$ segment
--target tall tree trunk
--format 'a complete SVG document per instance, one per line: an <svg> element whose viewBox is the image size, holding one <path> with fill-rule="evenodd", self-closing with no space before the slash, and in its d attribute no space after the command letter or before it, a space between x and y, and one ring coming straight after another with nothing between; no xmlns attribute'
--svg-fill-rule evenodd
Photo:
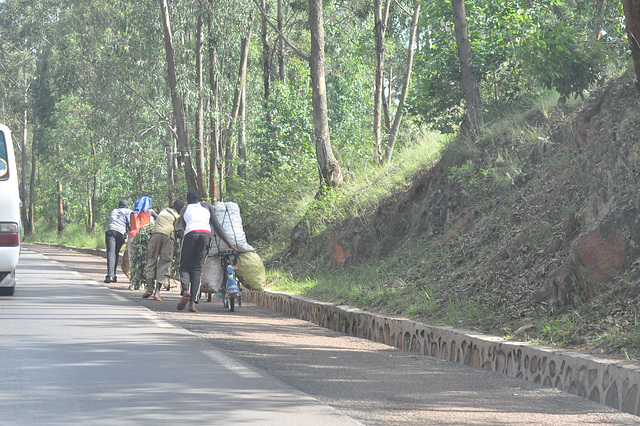
<svg viewBox="0 0 640 426"><path fill-rule="evenodd" d="M598 5L596 11L596 19L594 20L596 23L595 37L594 38L599 41L602 35L603 26L602 21L602 16L604 13L606 6L606 4L607 0L598 0Z"/></svg>
<svg viewBox="0 0 640 426"><path fill-rule="evenodd" d="M225 170L227 177L231 177L234 173L234 161L238 147L232 140L231 136L233 127L238 121L243 93L243 80L246 86L246 78L248 58L249 43L251 35L251 24L248 27L248 35L242 38L241 43L240 64L238 74L237 86L234 95L234 99L230 122L225 133L223 140L223 146L225 154L225 161L226 165Z"/></svg>
<svg viewBox="0 0 640 426"><path fill-rule="evenodd" d="M376 61L374 102L374 114L373 118L374 134L374 161L379 164L382 160L381 143L381 127L383 103L383 95L385 48L385 37L391 0L386 0L383 8L383 0L375 0L374 5L374 25L375 39Z"/></svg>
<svg viewBox="0 0 640 426"><path fill-rule="evenodd" d="M210 105L213 112L211 116L211 130L209 155L210 153L209 164L210 169L209 196L212 203L218 202L219 198L218 175L219 177L219 155L220 151L218 131L219 132L218 96L219 96L217 73L216 75L217 59L216 50L212 40L210 40L209 53L209 81L211 97L210 101ZM211 28L211 21L208 26Z"/></svg>
<svg viewBox="0 0 640 426"><path fill-rule="evenodd" d="M636 86L640 92L640 0L623 0L623 8L625 16L628 38L634 64L636 76Z"/></svg>
<svg viewBox="0 0 640 426"><path fill-rule="evenodd" d="M28 136L28 92L29 88L28 75L25 65L23 69L23 99L24 105L22 125L21 151L21 168L20 191L20 198L22 202L21 209L21 214L22 222L26 224L27 218L27 186L28 158L27 154Z"/></svg>
<svg viewBox="0 0 640 426"><path fill-rule="evenodd" d="M27 215L27 220L24 227L25 236L35 235L34 213L35 207L35 191L36 169L36 144L38 128L38 124L37 113L33 119L33 128L31 150L31 172L29 182L29 191Z"/></svg>
<svg viewBox="0 0 640 426"><path fill-rule="evenodd" d="M206 177L205 166L205 151L204 128L204 110L203 87L203 37L204 19L200 14L197 19L196 50L196 82L198 93L198 102L196 114L196 164L198 192L202 198L206 198L207 192L205 177Z"/></svg>
<svg viewBox="0 0 640 426"><path fill-rule="evenodd" d="M189 146L186 108L177 90L177 80L175 66L175 55L167 0L159 0L163 25L164 35L164 42L167 66L167 78L171 93L172 102L172 106L175 122L175 130L178 148L184 166L186 183L189 190L198 190L196 175L191 159Z"/></svg>
<svg viewBox="0 0 640 426"><path fill-rule="evenodd" d="M64 209L63 190L62 181L58 179L57 184L57 229L58 237L63 237L65 229Z"/></svg>
<svg viewBox="0 0 640 426"><path fill-rule="evenodd" d="M168 205L172 205L173 201L173 195L174 173L174 142L173 133L167 128L166 156L166 163L167 167L166 171L167 193L167 197Z"/></svg>
<svg viewBox="0 0 640 426"><path fill-rule="evenodd" d="M412 21L410 31L410 35L408 48L407 63L405 72L404 81L400 97L398 106L390 132L385 154L385 161L390 162L393 152L404 110L404 106L406 99L411 76L414 54L414 49L413 47L416 35L417 27L420 11L420 4L418 0L414 0L414 7Z"/></svg>
<svg viewBox="0 0 640 426"><path fill-rule="evenodd" d="M89 184L89 188L88 210L87 226L86 228L88 234L94 231L95 225L95 201L96 197L97 177L95 173ZM97 156L95 146L92 139L91 143L92 159L92 163Z"/></svg>
<svg viewBox="0 0 640 426"><path fill-rule="evenodd" d="M217 50L213 35L214 26L211 12L208 15L208 24L209 34L208 41L209 67L210 107L213 112L210 116L210 130L209 163L209 197L212 203L216 203L220 199L219 195L221 191L220 185L221 181L220 156L220 124L218 106L219 108L219 90L217 69L218 65ZM214 10L214 0L210 0L211 10Z"/></svg>
<svg viewBox="0 0 640 426"><path fill-rule="evenodd" d="M463 88L466 102L469 133L474 135L479 133L483 126L483 122L482 103L476 77L473 68L470 43L468 35L464 0L452 0L456 40L458 50ZM461 133L465 133L464 127Z"/></svg>
<svg viewBox="0 0 640 426"><path fill-rule="evenodd" d="M284 49L285 41L283 37L279 35L278 40L278 68L279 72L278 77L280 81L284 81L286 78L286 73L284 53ZM283 33L284 25L283 0L277 0L277 24L279 33Z"/></svg>
<svg viewBox="0 0 640 426"><path fill-rule="evenodd" d="M238 154L239 158L238 171L238 176L241 178L246 178L246 164L247 158L246 154L247 150L246 139L246 107L247 73L247 62L245 59L245 68L242 74L241 81L241 90L239 110L238 131Z"/></svg>
<svg viewBox="0 0 640 426"><path fill-rule="evenodd" d="M393 84L393 66L391 66L389 70L388 83L388 87L389 97L385 96L385 91L383 87L382 94L383 105L385 124L385 128L387 132L391 129L390 111L389 113L390 108L391 98L391 92Z"/></svg>
<svg viewBox="0 0 640 426"><path fill-rule="evenodd" d="M263 15L262 18L262 49L263 71L264 99L268 100L270 96L271 76L272 63L271 62L270 48L268 34L268 26L267 17ZM266 11L266 0L262 0L262 6Z"/></svg>
<svg viewBox="0 0 640 426"><path fill-rule="evenodd" d="M314 130L316 153L320 173L324 182L330 188L342 185L344 178L339 164L332 151L328 121L328 110L326 93L325 70L325 62L323 12L323 0L309 0L309 25L311 36L310 72L311 76Z"/></svg>

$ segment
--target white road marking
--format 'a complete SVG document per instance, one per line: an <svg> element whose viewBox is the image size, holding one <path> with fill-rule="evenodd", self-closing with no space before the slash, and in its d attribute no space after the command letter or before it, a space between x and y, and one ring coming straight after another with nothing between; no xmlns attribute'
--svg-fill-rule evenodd
<svg viewBox="0 0 640 426"><path fill-rule="evenodd" d="M219 363L225 368L230 371L244 378L254 379L263 377L259 373L248 368L231 358L219 352L211 350L203 350L202 353L211 359Z"/></svg>

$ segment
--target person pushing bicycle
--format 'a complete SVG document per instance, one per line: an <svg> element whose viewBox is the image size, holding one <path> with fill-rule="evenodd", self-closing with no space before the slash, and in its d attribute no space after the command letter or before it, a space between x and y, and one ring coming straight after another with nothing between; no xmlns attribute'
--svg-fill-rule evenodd
<svg viewBox="0 0 640 426"><path fill-rule="evenodd" d="M177 305L177 310L183 310L188 303L190 312L198 313L195 305L196 301L199 294L203 264L207 256L212 237L213 231L230 247L234 247L215 215L213 205L202 201L197 191L192 190L187 193L187 205L181 211L176 226L178 236L182 239L180 261L180 278L182 298Z"/></svg>

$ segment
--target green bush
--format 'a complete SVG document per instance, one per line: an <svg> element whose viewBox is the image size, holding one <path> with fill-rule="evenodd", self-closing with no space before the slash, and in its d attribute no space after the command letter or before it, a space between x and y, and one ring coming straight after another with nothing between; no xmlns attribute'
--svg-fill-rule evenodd
<svg viewBox="0 0 640 426"><path fill-rule="evenodd" d="M136 290L141 288L146 288L147 278L146 273L146 269L148 254L148 244L150 239L154 224L150 223L142 226L136 235L130 248L130 266L131 272L130 277L131 287ZM180 253L179 246L176 241L174 248L174 255L172 265L172 276L177 278L179 270L179 265Z"/></svg>

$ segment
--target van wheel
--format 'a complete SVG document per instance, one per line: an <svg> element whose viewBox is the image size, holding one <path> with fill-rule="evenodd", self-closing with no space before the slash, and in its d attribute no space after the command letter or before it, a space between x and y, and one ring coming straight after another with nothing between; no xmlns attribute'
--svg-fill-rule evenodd
<svg viewBox="0 0 640 426"><path fill-rule="evenodd" d="M10 296L14 295L15 289L15 287L0 287L0 296Z"/></svg>

